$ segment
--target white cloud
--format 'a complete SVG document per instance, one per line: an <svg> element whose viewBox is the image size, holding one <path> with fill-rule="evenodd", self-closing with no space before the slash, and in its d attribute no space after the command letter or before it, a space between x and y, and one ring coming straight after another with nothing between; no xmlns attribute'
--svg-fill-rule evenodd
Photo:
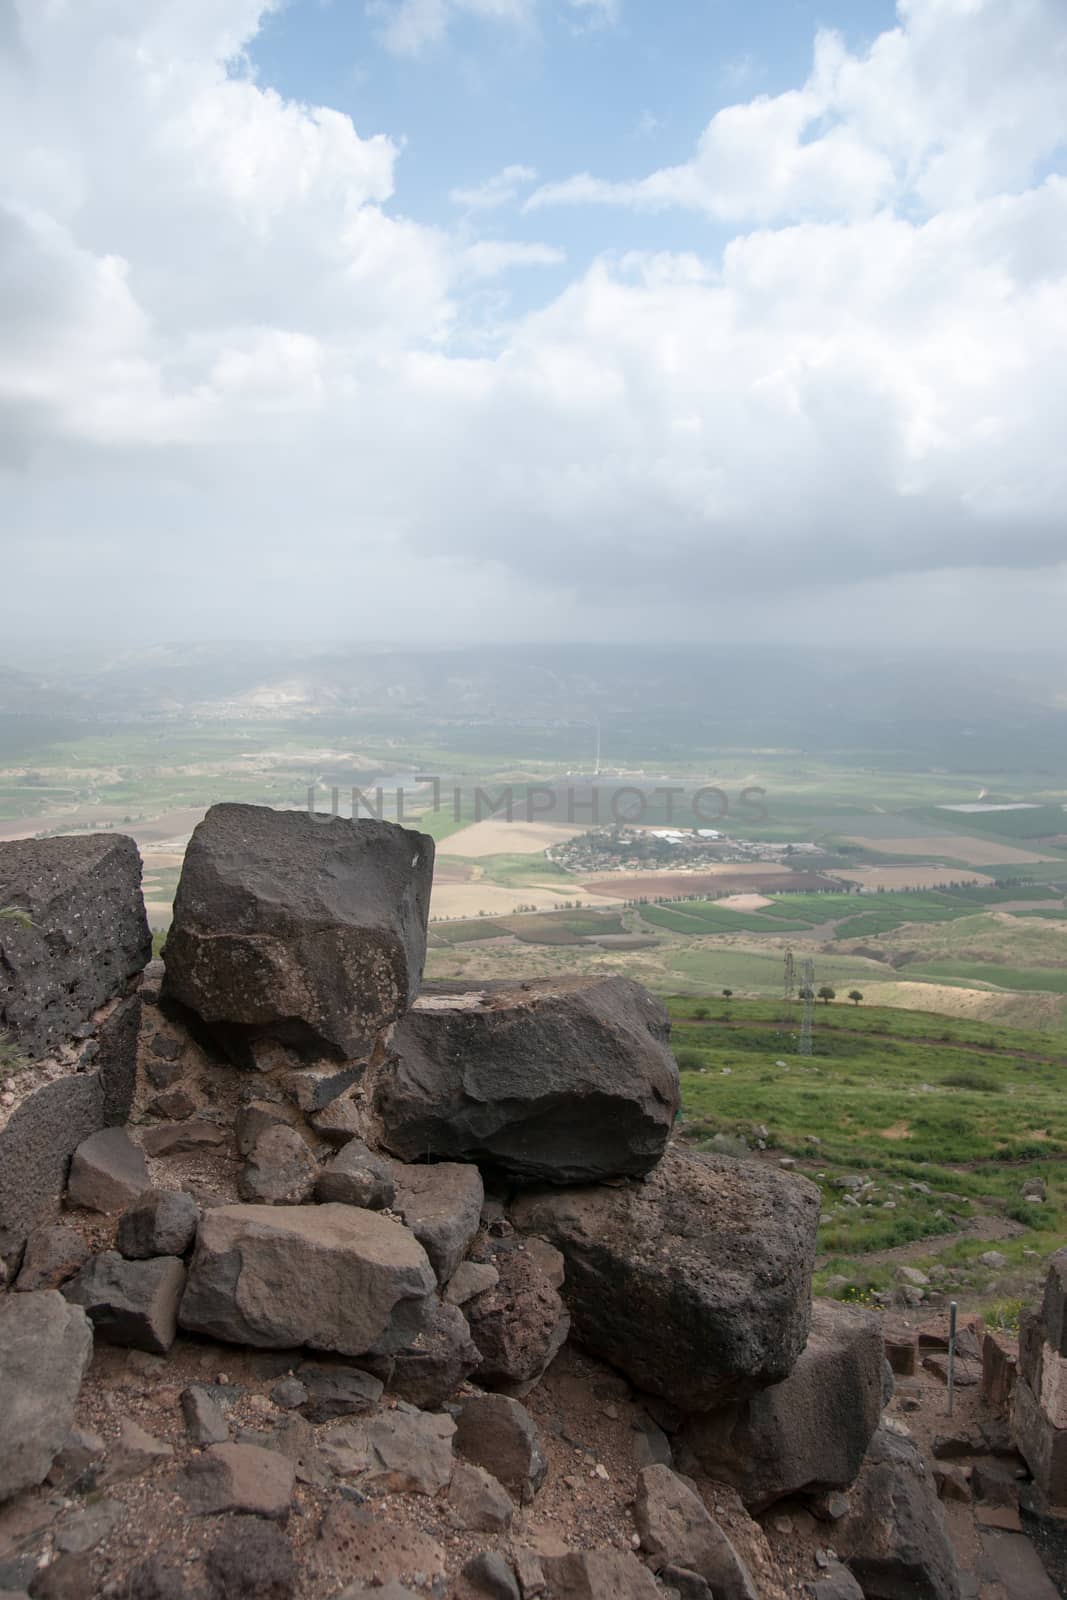
<svg viewBox="0 0 1067 1600"><path fill-rule="evenodd" d="M462 250L459 260L463 270L475 278L491 278L517 267L554 266L563 264L566 259L565 252L556 247L535 243L484 240L474 243Z"/></svg>
<svg viewBox="0 0 1067 1600"><path fill-rule="evenodd" d="M715 120L715 204L758 221L716 254L640 251L597 259L540 309L485 333L477 317L501 272L562 261L554 242L476 241L404 220L399 138L357 128L337 111L291 102L228 68L264 12L259 0L19 0L22 54L0 66L0 458L5 570L0 625L13 630L28 616L59 626L180 632L367 629L376 637L459 627L602 632L609 627L766 626L798 613L831 631L847 589L874 634L916 627L925 595L940 618L1003 585L1020 617L1064 591L1048 574L1061 559L1067 483L1067 178L1032 171L1064 137L1064 109L1045 92L1067 30L1059 5L1023 0L992 15L979 0L911 0L902 25L857 59L825 40L809 84ZM708 172L696 159L685 180L706 211ZM982 76L987 23L1004 70ZM533 181L509 168L485 189ZM833 104L831 123L812 122L812 106Z"/></svg>
<svg viewBox="0 0 1067 1600"><path fill-rule="evenodd" d="M651 211L679 207L702 211L721 222L750 223L865 216L888 204L918 203L927 211L1025 183L1065 139L1063 82L1067 81L1067 15L1060 0L900 0L901 25L879 36L866 55L852 55L836 32L818 34L812 71L804 88L727 107L711 118L690 161L629 181L604 181L585 173L541 188L527 202L530 209L559 204L611 204Z"/></svg>
<svg viewBox="0 0 1067 1600"><path fill-rule="evenodd" d="M386 49L397 55L417 55L443 39L450 25L461 16L467 15L527 28L533 20L537 0L369 0L367 8L370 15L381 19L380 38Z"/></svg>
<svg viewBox="0 0 1067 1600"><path fill-rule="evenodd" d="M519 164L511 164L477 186L452 189L449 196L453 203L470 211L481 211L497 209L515 201L522 189L535 182L537 178L537 169Z"/></svg>

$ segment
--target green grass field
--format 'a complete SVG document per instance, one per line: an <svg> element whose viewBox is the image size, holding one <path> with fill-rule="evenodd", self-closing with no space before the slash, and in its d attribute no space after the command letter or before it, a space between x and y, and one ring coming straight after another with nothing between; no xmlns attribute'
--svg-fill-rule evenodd
<svg viewBox="0 0 1067 1600"><path fill-rule="evenodd" d="M797 1056L797 1011L779 1003L675 999L670 1002L683 1089L682 1132L700 1147L736 1150L748 1144L752 1160L791 1161L823 1191L819 1288L835 1278L837 1291L848 1294L889 1285L901 1251L970 1307L1031 1293L1040 1278L1042 1258L1063 1243L1067 1225L1067 1101L1061 1089L1067 1069L1067 1037L983 1025L888 1008L817 1007L814 1056ZM875 1185L860 1205L848 1205L838 1181L859 1176ZM1022 1199L1022 1181L1032 1176L1044 1180L1049 1198L1041 1205ZM1003 1268L987 1268L977 1259L992 1248L1006 1258ZM766 1129L766 1151L756 1150L757 1131Z"/></svg>

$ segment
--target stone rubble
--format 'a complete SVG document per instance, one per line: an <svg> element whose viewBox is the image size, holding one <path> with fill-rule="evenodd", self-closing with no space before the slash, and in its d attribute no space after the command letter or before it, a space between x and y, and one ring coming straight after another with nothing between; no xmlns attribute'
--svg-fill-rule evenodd
<svg viewBox="0 0 1067 1600"><path fill-rule="evenodd" d="M921 1453L907 1426L947 1342L941 1325L883 1330L881 1315L811 1298L820 1194L784 1162L699 1154L672 1136L679 1089L663 1006L631 982L605 977L421 989L433 843L404 829L224 804L209 811L186 856L164 968L148 961L135 851L129 841L42 841L13 867L0 844L0 886L22 872L55 923L101 893L108 917L91 922L94 954L66 999L58 991L79 960L68 940L50 972L38 945L19 947L17 1025L36 1050L60 1053L32 1094L33 1116L0 1115L0 1202L9 1171L29 1177L0 1233L0 1591L58 1600L849 1600L969 1600L980 1588L960 1572L945 1516L1054 1555L1067 1509L1067 1250L1053 1260L1043 1307L1025 1319L1019 1345L976 1324L963 1327L959 1354L985 1412ZM928 1291L917 1268L900 1267L897 1305ZM78 1066L79 1029L108 1066ZM56 1158L41 1156L63 1118Z"/></svg>

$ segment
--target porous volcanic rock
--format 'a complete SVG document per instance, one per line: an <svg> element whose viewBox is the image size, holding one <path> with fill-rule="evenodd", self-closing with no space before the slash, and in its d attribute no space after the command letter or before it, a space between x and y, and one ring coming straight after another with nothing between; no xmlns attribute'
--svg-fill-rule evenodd
<svg viewBox="0 0 1067 1600"><path fill-rule="evenodd" d="M355 1356L374 1350L395 1350L410 1342L432 1312L437 1279L423 1248L402 1224L381 1214L339 1204L309 1206L232 1205L211 1209L202 1219L179 1318L181 1327L234 1343L270 1348L308 1347Z"/></svg>
<svg viewBox="0 0 1067 1600"><path fill-rule="evenodd" d="M691 1419L676 1443L680 1464L689 1471L690 1462L707 1476L736 1488L749 1511L758 1513L777 1500L796 1493L846 1488L855 1480L881 1416L883 1359L881 1320L877 1314L831 1301L816 1301L808 1342L790 1377L720 1411Z"/></svg>
<svg viewBox="0 0 1067 1600"><path fill-rule="evenodd" d="M435 1309L426 1326L407 1347L396 1353L388 1380L388 1388L399 1398L423 1409L436 1410L442 1407L463 1381L477 1371L481 1362L480 1350L472 1340L468 1324L461 1310L452 1304L441 1303Z"/></svg>
<svg viewBox="0 0 1067 1600"><path fill-rule="evenodd" d="M434 846L430 837L375 820L352 821L229 803L213 806L193 833L185 859L165 954L164 997L183 1002L208 1023L235 1057L245 1063L256 1039L274 1038L307 1054L359 1060L369 1055L380 1032L403 1014L417 995L424 961Z"/></svg>
<svg viewBox="0 0 1067 1600"><path fill-rule="evenodd" d="M458 986L437 986L422 996L397 1029L392 1043L396 1059L377 1071L374 1100L385 1146L407 1162L432 1158L472 1161L523 1182L573 1184L647 1173L661 1157L679 1106L679 1075L668 1045L669 1024L665 1008L641 987L621 977L577 977L521 983L495 983L468 994L454 992Z"/></svg>
<svg viewBox="0 0 1067 1600"><path fill-rule="evenodd" d="M0 843L0 904L24 912L28 920L6 919L0 924L0 1019L16 1045L32 1060L40 1059L67 1041L97 1010L127 991L128 981L143 970L151 955L151 939L141 894L141 865L136 843L125 835L102 834Z"/></svg>
<svg viewBox="0 0 1067 1600"><path fill-rule="evenodd" d="M464 1308L472 1339L481 1355L476 1381L483 1387L519 1394L538 1380L564 1344L570 1328L570 1316L545 1264L538 1254L525 1248L521 1239L483 1245L480 1253L497 1273L497 1282L468 1300Z"/></svg>
<svg viewBox="0 0 1067 1600"><path fill-rule="evenodd" d="M133 1099L141 1002L129 989L150 955L151 942L140 889L140 859L133 841L120 835L0 843L0 906L13 906L25 916L0 919L0 1037L10 1040L26 1061L14 1083L14 1103L0 1108L0 1261L12 1268L30 1231L57 1218L72 1154L80 1142L107 1125L125 1121Z"/></svg>
<svg viewBox="0 0 1067 1600"><path fill-rule="evenodd" d="M28 1240L20 1271L14 1287L18 1291L34 1291L58 1288L78 1271L88 1260L91 1252L83 1237L77 1230L59 1224L33 1231Z"/></svg>
<svg viewBox="0 0 1067 1600"><path fill-rule="evenodd" d="M153 951L141 894L141 859L132 839L109 833L88 838L47 838L0 843L0 906L12 906L25 916L0 919L0 1037L12 1041L27 1063L13 1082L14 1103L0 1108L0 1261L13 1268L31 1231L57 1218L71 1158L79 1143L110 1123L126 1122L133 1096L141 1001L129 988Z"/></svg>
<svg viewBox="0 0 1067 1600"><path fill-rule="evenodd" d="M22 1489L42 1482L70 1432L81 1382L93 1353L92 1327L81 1308L69 1304L57 1291L46 1291L4 1296L0 1301L0 1503Z"/></svg>
<svg viewBox="0 0 1067 1600"><path fill-rule="evenodd" d="M567 1263L564 1293L577 1339L596 1355L627 1374L637 1386L686 1410L709 1410L788 1376L807 1342L811 1313L810 1289L820 1205L819 1191L809 1182L753 1162L696 1154L674 1146L645 1183L566 1190L544 1189L520 1197L510 1212L517 1228L542 1235L561 1250Z"/></svg>
<svg viewBox="0 0 1067 1600"><path fill-rule="evenodd" d="M849 1497L851 1510L834 1525L833 1546L857 1579L866 1600L897 1600L906 1594L910 1600L961 1600L958 1568L931 1476L926 1475L916 1444L881 1427L874 1435L866 1462Z"/></svg>
<svg viewBox="0 0 1067 1600"><path fill-rule="evenodd" d="M251 1203L286 1205L298 1204L310 1198L315 1188L319 1173L319 1167L306 1141L297 1130L282 1123L276 1123L265 1128L255 1141L238 1181L238 1191L242 1200Z"/></svg>

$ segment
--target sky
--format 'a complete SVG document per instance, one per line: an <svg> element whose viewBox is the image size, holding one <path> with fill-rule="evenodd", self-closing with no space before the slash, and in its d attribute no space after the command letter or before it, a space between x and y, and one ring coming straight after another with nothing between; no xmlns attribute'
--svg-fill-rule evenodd
<svg viewBox="0 0 1067 1600"><path fill-rule="evenodd" d="M0 645L241 638L376 642L760 639L1001 649L1062 642L1067 571L1067 5L1058 0L517 0L0 0Z"/></svg>

